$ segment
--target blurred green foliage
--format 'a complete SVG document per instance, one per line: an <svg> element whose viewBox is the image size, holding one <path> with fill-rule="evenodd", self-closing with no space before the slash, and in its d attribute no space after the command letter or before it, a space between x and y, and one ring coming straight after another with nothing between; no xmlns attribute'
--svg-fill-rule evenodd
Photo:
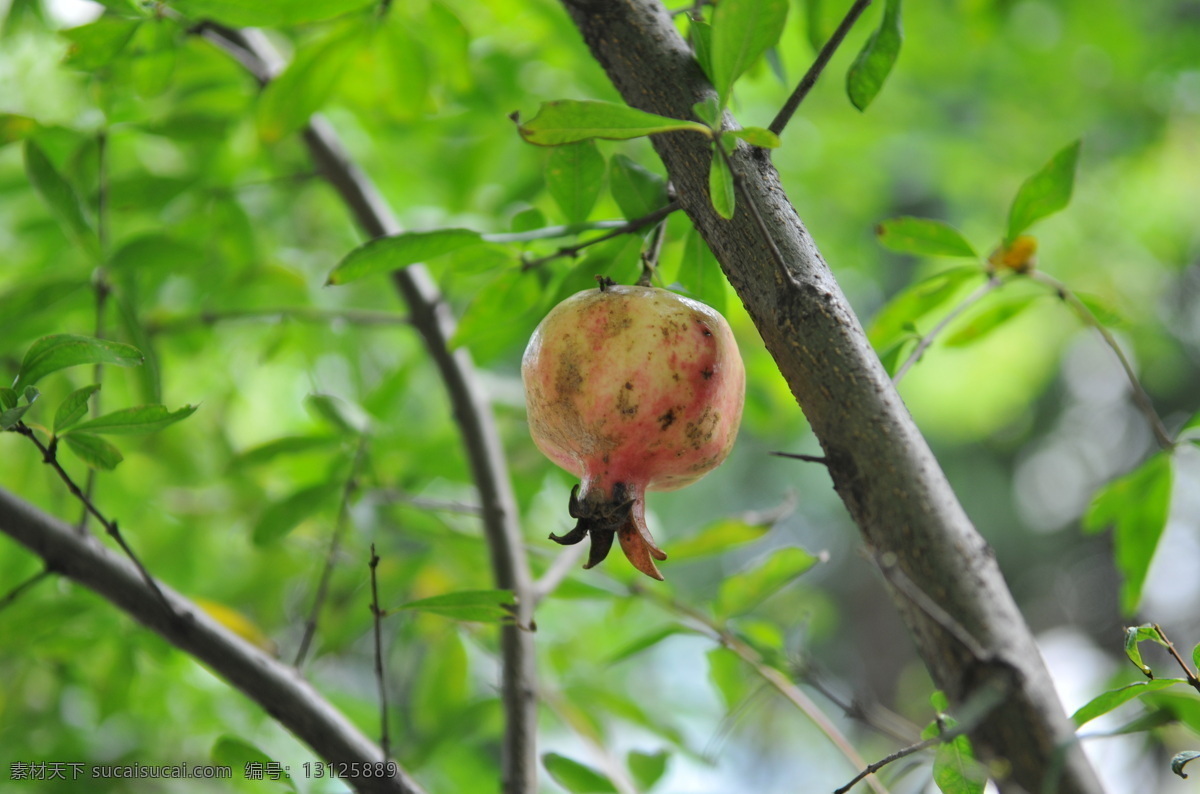
<svg viewBox="0 0 1200 794"><path fill-rule="evenodd" d="M326 287L333 269L364 241L338 197L317 177L296 132L311 111L323 111L408 229L526 234L526 242L449 241L433 268L493 399L536 573L560 552L543 538L566 528L570 478L543 459L527 436L518 370L522 347L543 312L602 273L624 282L637 277L646 230L523 270L566 242L528 234L543 226L633 218L666 203L662 171L646 139L547 150L525 145L508 116L560 98L620 101L561 9L550 0L272 3L9 0L0 47L0 374L12 380L35 341L49 334L101 336L144 352L140 367L78 366L46 374L23 421L51 432L57 408L88 387L93 415L144 405L199 405L194 414L154 435L115 438L124 461L96 478L95 496L154 574L289 660L296 652L343 493L354 493L308 674L366 732L376 731L367 559L375 543L383 607L494 587L462 447L436 371L383 274ZM875 30L897 31L900 3L879 4L857 26L772 153L788 193L881 351L916 341L980 282L948 257L885 250L872 232L881 221L906 216L938 219L961 230L950 248L988 252L1013 234L1007 211L1022 182L1071 141L1083 139L1071 206L1036 225L1039 267L1077 290L1132 354L1143 382L1172 432L1196 411L1200 384L1200 4L1194 0L940 0L905 5L900 58L853 107L842 78ZM1077 531L1094 491L1145 460L1153 441L1111 356L1061 303L1006 290L1011 307L984 300L953 323L902 382L901 392L1005 570L1036 631L1065 627L1121 656L1119 586L1106 541ZM732 458L700 487L651 497L649 521L668 552L666 593L723 619L769 661L790 674L815 669L833 689L879 700L916 725L930 721L929 687L820 467L767 455L774 450L818 452L797 406L704 244L678 213L666 223L657 277L726 310L743 351L748 377L744 428ZM661 604L629 593L634 574L617 558L594 572L574 571L536 613L546 792L596 790L614 777L643 791L789 790L799 776L811 790L833 790L856 771L734 656ZM315 758L254 705L87 591L50 576L0 610L0 761L112 763L204 763L234 748L298 766ZM409 609L385 621L395 754L433 792L495 791L502 720L496 693L496 628ZM768 57L744 63L723 43L719 66L730 109L744 126L767 124L845 9L829 0L796 0ZM82 511L24 437L0 432L0 485L72 522ZM291 64L265 93L233 58L189 29L208 13L231 25L260 24ZM1179 637L1200 638L1197 616L1154 570L1136 588ZM38 559L0 540L0 589L6 592L40 571ZM1196 548L1196 516L1179 509L1162 543ZM384 269L431 253L390 242L366 266ZM893 745L845 721L869 758ZM340 791L336 782L297 779L300 792ZM755 53L775 41L769 31L745 30ZM91 781L89 791L134 791L118 781ZM1142 789L1169 792L1169 770ZM1095 520L1114 520L1114 490ZM1161 740L1179 751L1193 745L1168 732ZM166 782L135 790L195 791Z"/></svg>

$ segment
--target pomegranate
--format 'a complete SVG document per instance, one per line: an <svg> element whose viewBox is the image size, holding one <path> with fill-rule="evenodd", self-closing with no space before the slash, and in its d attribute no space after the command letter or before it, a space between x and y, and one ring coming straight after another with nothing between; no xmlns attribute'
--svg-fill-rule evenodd
<svg viewBox="0 0 1200 794"><path fill-rule="evenodd" d="M710 307L667 290L650 287L616 285L602 278L600 288L577 293L554 307L536 329L525 352L522 367L531 434L536 445L556 464L582 479L569 498L569 514L579 522L570 533L549 538L563 545L578 543L591 534L588 569L605 559L616 535L626 556L638 570L658 580L663 579L654 561L667 559L646 527L644 498L646 490L675 490L696 481L723 461L734 443L742 411L745 384L744 367L729 326L722 316Z"/></svg>

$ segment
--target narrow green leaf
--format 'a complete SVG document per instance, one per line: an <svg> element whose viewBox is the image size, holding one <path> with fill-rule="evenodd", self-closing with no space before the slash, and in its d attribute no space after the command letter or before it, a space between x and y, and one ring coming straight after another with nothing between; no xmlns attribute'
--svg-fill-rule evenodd
<svg viewBox="0 0 1200 794"><path fill-rule="evenodd" d="M125 19L107 14L88 24L60 31L60 35L71 43L64 61L65 65L85 71L94 71L111 63L126 47L141 25L141 21Z"/></svg>
<svg viewBox="0 0 1200 794"><path fill-rule="evenodd" d="M1200 757L1200 751L1185 751L1177 754L1171 759L1171 768L1173 773L1184 779L1188 777L1183 768L1190 762Z"/></svg>
<svg viewBox="0 0 1200 794"><path fill-rule="evenodd" d="M627 756L627 765L632 776L641 791L649 791L665 774L670 755L666 750L661 750L655 753L646 753L635 750L629 752Z"/></svg>
<svg viewBox="0 0 1200 794"><path fill-rule="evenodd" d="M719 153L714 151L710 171L709 183L710 195L715 211L723 218L730 219L734 216L736 199L735 198L735 185L732 172L725 160Z"/></svg>
<svg viewBox="0 0 1200 794"><path fill-rule="evenodd" d="M335 429L346 435L355 436L365 433L370 427L370 417L364 409L357 405L332 395L317 393L312 393L305 398L305 405L312 413Z"/></svg>
<svg viewBox="0 0 1200 794"><path fill-rule="evenodd" d="M891 250L919 255L976 258L979 256L958 230L948 224L938 220L903 216L884 221L876 226L875 232L880 243Z"/></svg>
<svg viewBox="0 0 1200 794"><path fill-rule="evenodd" d="M1152 669L1144 663L1140 651L1140 643L1144 641L1152 641L1165 647L1169 644L1155 626L1151 624L1144 624L1139 626L1127 627L1125 631L1124 649L1127 656L1144 674L1153 678Z"/></svg>
<svg viewBox="0 0 1200 794"><path fill-rule="evenodd" d="M1114 528L1114 548L1116 565L1122 576L1121 603L1122 613L1132 615L1139 605L1144 581L1168 518L1171 499L1172 472L1170 455L1163 452L1155 455L1131 473L1108 484L1096 494L1083 519L1083 528L1090 532L1098 532L1110 526Z"/></svg>
<svg viewBox="0 0 1200 794"><path fill-rule="evenodd" d="M545 146L556 146L596 138L616 140L624 140L671 131L697 131L711 138L710 128L697 122L680 120L649 113L620 104L596 101L561 100L543 103L535 117L517 127L520 134L528 143Z"/></svg>
<svg viewBox="0 0 1200 794"><path fill-rule="evenodd" d="M100 389L100 384L93 384L74 391L61 403L56 411L53 424L53 432L57 435L73 425L87 414L88 406L88 401L93 394Z"/></svg>
<svg viewBox="0 0 1200 794"><path fill-rule="evenodd" d="M822 559L798 547L788 547L776 550L761 562L747 570L726 578L721 584L716 602L717 615L728 618L748 612L796 578L809 570Z"/></svg>
<svg viewBox="0 0 1200 794"><path fill-rule="evenodd" d="M562 210L568 223L582 223L586 220L599 195L606 164L594 141L587 140L578 143L551 148L544 171L547 190Z"/></svg>
<svg viewBox="0 0 1200 794"><path fill-rule="evenodd" d="M29 180L71 239L81 246L92 259L100 259L99 241L95 231L84 215L83 206L75 190L60 173L37 143L31 139L26 139L24 146L24 152L26 172Z"/></svg>
<svg viewBox="0 0 1200 794"><path fill-rule="evenodd" d="M27 411L31 408L31 404L25 404L6 409L0 412L0 431L8 430L16 425L22 418Z"/></svg>
<svg viewBox="0 0 1200 794"><path fill-rule="evenodd" d="M781 142L778 136L773 132L767 129L758 127L748 127L728 131L731 136L744 140L751 145L763 148L776 148L780 146Z"/></svg>
<svg viewBox="0 0 1200 794"><path fill-rule="evenodd" d="M19 400L19 395L15 390L7 387L0 387L0 408L5 410L17 407Z"/></svg>
<svg viewBox="0 0 1200 794"><path fill-rule="evenodd" d="M11 113L0 113L0 147L28 138L39 126L33 118Z"/></svg>
<svg viewBox="0 0 1200 794"><path fill-rule="evenodd" d="M173 412L162 405L143 405L120 410L77 424L69 431L68 436L76 432L85 432L104 435L125 435L153 433L190 416L197 410L197 406L187 405Z"/></svg>
<svg viewBox="0 0 1200 794"><path fill-rule="evenodd" d="M265 143L274 143L305 126L311 116L322 108L332 95L350 61L367 44L368 30L365 19L336 29L326 36L310 45L301 48L287 68L267 85L259 95L256 116L259 134Z"/></svg>
<svg viewBox="0 0 1200 794"><path fill-rule="evenodd" d="M542 764L553 780L572 794L616 794L617 790L609 779L594 769L557 753L547 753L542 756Z"/></svg>
<svg viewBox="0 0 1200 794"><path fill-rule="evenodd" d="M671 544L670 560L677 561L724 553L733 548L762 538L770 529L770 525L753 525L739 519L725 518L716 521L708 525L696 535Z"/></svg>
<svg viewBox="0 0 1200 794"><path fill-rule="evenodd" d="M625 219L631 220L643 217L667 204L666 179L648 170L625 155L618 154L611 157L609 172L610 191Z"/></svg>
<svg viewBox="0 0 1200 794"><path fill-rule="evenodd" d="M428 612L459 621L492 623L497 622L511 622L516 606L513 592L509 590L477 590L451 593L404 603L390 611L408 610Z"/></svg>
<svg viewBox="0 0 1200 794"><path fill-rule="evenodd" d="M156 404L162 401L161 369L154 341L143 323L131 294L123 293L117 295L118 316L128 339L145 354L144 364L136 371L141 402L148 404Z"/></svg>
<svg viewBox="0 0 1200 794"><path fill-rule="evenodd" d="M1081 727L1088 722L1113 710L1127 702L1145 694L1172 687L1180 683L1186 683L1185 679L1172 678L1136 682L1102 693L1077 710L1070 718L1077 727Z"/></svg>
<svg viewBox="0 0 1200 794"><path fill-rule="evenodd" d="M697 230L690 228L685 236L683 252L677 278L679 284L698 300L724 314L726 307L726 280L718 262L706 243ZM674 559L675 549L672 553Z"/></svg>
<svg viewBox="0 0 1200 794"><path fill-rule="evenodd" d="M734 652L724 647L716 647L707 653L709 681L723 700L727 710L735 709L746 695L748 686L743 662Z"/></svg>
<svg viewBox="0 0 1200 794"><path fill-rule="evenodd" d="M788 11L788 0L723 0L716 4L712 19L712 80L724 107L729 103L733 84L745 72L771 47L777 43L782 32Z"/></svg>
<svg viewBox="0 0 1200 794"><path fill-rule="evenodd" d="M1037 172L1025 180L1019 189L1010 207L1007 240L1010 242L1036 222L1066 207L1072 195L1077 164L1082 141L1076 140L1058 152Z"/></svg>
<svg viewBox="0 0 1200 794"><path fill-rule="evenodd" d="M472 230L456 228L427 231L407 232L391 236L377 238L351 251L332 271L328 280L328 284L344 284L371 275L388 272L444 255L465 247L482 243L482 235Z"/></svg>
<svg viewBox="0 0 1200 794"><path fill-rule="evenodd" d="M721 126L722 118L722 111L718 101L714 96L708 94L703 101L693 104L693 111L696 117L710 126L711 128L716 129Z"/></svg>
<svg viewBox="0 0 1200 794"><path fill-rule="evenodd" d="M713 83L712 54L712 25L705 20L689 17L689 38L696 60L709 81ZM713 103L717 105L715 112L710 115L702 115L700 111L696 110L697 116L714 128L719 127L720 108L719 103Z"/></svg>
<svg viewBox="0 0 1200 794"><path fill-rule="evenodd" d="M327 506L332 502L340 489L337 483L323 482L297 490L283 499L268 505L253 529L252 540L255 545L263 546L281 539L303 521ZM68 440L73 436L67 435Z"/></svg>
<svg viewBox="0 0 1200 794"><path fill-rule="evenodd" d="M943 344L948 347L962 347L980 341L1028 308L1040 295L1023 295L1010 299L994 301L982 311L974 315L967 323L960 325L955 332L946 337Z"/></svg>
<svg viewBox="0 0 1200 794"><path fill-rule="evenodd" d="M961 735L938 746L935 752L933 767L933 780L943 794L982 794L985 788L988 776L986 768L976 761L971 744L967 736Z"/></svg>
<svg viewBox="0 0 1200 794"><path fill-rule="evenodd" d="M1193 649L1191 654L1192 658L1193 664L1199 671L1200 669L1200 643L1198 643Z"/></svg>
<svg viewBox="0 0 1200 794"><path fill-rule="evenodd" d="M24 398L27 404L32 405L37 400L40 395L39 390L32 386L26 386L23 393Z"/></svg>
<svg viewBox="0 0 1200 794"><path fill-rule="evenodd" d="M34 384L47 375L59 370L79 365L92 364L112 364L120 366L135 366L143 363L144 357L135 347L112 341L66 334L59 334L40 338L34 342L25 355L13 388L18 389Z"/></svg>
<svg viewBox="0 0 1200 794"><path fill-rule="evenodd" d="M864 111L878 94L898 58L903 37L901 18L901 0L886 0L882 19L879 28L872 33L847 72L847 93L851 101L860 111Z"/></svg>
<svg viewBox="0 0 1200 794"><path fill-rule="evenodd" d="M84 433L66 435L63 439L70 450L82 461L93 468L103 470L112 470L123 460L123 456L117 448L107 441L97 436Z"/></svg>
<svg viewBox="0 0 1200 794"><path fill-rule="evenodd" d="M804 0L806 19L806 33L808 41L814 52L818 52L822 49L827 38L822 25L822 0Z"/></svg>
<svg viewBox="0 0 1200 794"><path fill-rule="evenodd" d="M247 467L268 463L281 456L298 454L331 447L340 442L340 437L332 435L311 435L309 436L293 436L280 438L251 448L238 455L232 462L232 467Z"/></svg>
<svg viewBox="0 0 1200 794"><path fill-rule="evenodd" d="M377 4L377 0L256 0L249 2L242 0L171 0L171 7L193 20L213 20L237 27L285 27L330 19L363 8Z"/></svg>
<svg viewBox="0 0 1200 794"><path fill-rule="evenodd" d="M666 639L681 633L692 633L692 631L680 625L668 625L655 630L641 636L622 646L607 658L605 665L611 666L630 658L645 651Z"/></svg>

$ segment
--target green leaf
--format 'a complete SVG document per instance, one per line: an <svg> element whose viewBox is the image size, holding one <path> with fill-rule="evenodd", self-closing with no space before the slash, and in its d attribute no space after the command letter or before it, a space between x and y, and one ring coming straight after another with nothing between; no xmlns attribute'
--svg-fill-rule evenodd
<svg viewBox="0 0 1200 794"><path fill-rule="evenodd" d="M82 461L93 468L103 470L112 470L123 460L123 456L117 448L107 441L98 436L85 433L70 433L63 438L68 448Z"/></svg>
<svg viewBox="0 0 1200 794"><path fill-rule="evenodd" d="M236 777L244 779L247 766L251 764L260 765L260 768L267 768L277 762L256 746L236 737L227 735L221 737L215 742L210 754L212 764L238 770ZM267 775L256 781L256 786L280 786L292 791L297 790L292 776L282 775L277 779Z"/></svg>
<svg viewBox="0 0 1200 794"><path fill-rule="evenodd" d="M1083 519L1083 528L1090 532L1098 532L1110 526L1114 527L1114 549L1116 566L1124 579L1121 590L1121 610L1126 615L1134 614L1140 602L1143 584L1168 518L1171 499L1172 472L1170 455L1161 451L1131 473L1108 484L1096 494Z"/></svg>
<svg viewBox="0 0 1200 794"><path fill-rule="evenodd" d="M982 268L974 266L965 266L942 271L914 284L897 294L880 310L871 323L868 334L872 344L877 350L889 348L903 336L912 333L916 322L951 299L969 282L986 277Z"/></svg>
<svg viewBox="0 0 1200 794"><path fill-rule="evenodd" d="M971 744L967 736L961 735L938 746L935 752L933 767L933 779L942 794L983 794L988 777L986 768L976 761Z"/></svg>
<svg viewBox="0 0 1200 794"><path fill-rule="evenodd" d="M118 316L128 339L140 350L144 352L145 358L143 365L138 369L137 374L140 398L146 404L158 403L162 401L161 369L153 340L142 322L130 292L123 292L117 295Z"/></svg>
<svg viewBox="0 0 1200 794"><path fill-rule="evenodd" d="M452 348L468 347L479 364L486 364L508 350L522 346L534 329L540 316L537 310L542 300L542 291L535 275L515 269L501 274L482 288L466 309L450 343Z"/></svg>
<svg viewBox="0 0 1200 794"><path fill-rule="evenodd" d="M732 173L724 157L714 150L710 171L709 183L710 195L714 209L721 217L727 220L734 216L736 200L735 195L735 185Z"/></svg>
<svg viewBox="0 0 1200 794"><path fill-rule="evenodd" d="M268 463L281 456L299 454L319 449L325 449L340 443L340 437L332 435L312 435L308 436L293 436L281 438L250 448L237 456L231 464L235 467L247 467Z"/></svg>
<svg viewBox="0 0 1200 794"><path fill-rule="evenodd" d="M596 101L561 100L543 103L535 117L517 127L520 134L528 143L545 146L556 146L596 138L616 140L625 140L665 132L692 130L711 138L710 128L696 122L675 119L645 112L620 104Z"/></svg>
<svg viewBox="0 0 1200 794"><path fill-rule="evenodd" d="M60 34L71 43L64 60L65 65L85 71L94 71L111 63L127 46L141 25L140 21L105 15L91 23L61 31Z"/></svg>
<svg viewBox="0 0 1200 794"><path fill-rule="evenodd" d="M903 335L891 346L879 354L881 362L889 376L894 376L902 365L912 353L921 338L918 333L909 333Z"/></svg>
<svg viewBox="0 0 1200 794"><path fill-rule="evenodd" d="M606 162L592 140L551 148L544 171L547 190L562 210L568 223L581 223L586 221L600 192Z"/></svg>
<svg viewBox="0 0 1200 794"><path fill-rule="evenodd" d="M1191 654L1192 658L1193 664L1197 669L1200 669L1200 643L1198 643L1193 649Z"/></svg>
<svg viewBox="0 0 1200 794"><path fill-rule="evenodd" d="M724 647L716 647L707 653L709 681L721 696L727 710L735 709L745 696L747 689L747 679L742 660L732 651Z"/></svg>
<svg viewBox="0 0 1200 794"><path fill-rule="evenodd" d="M670 755L666 750L661 750L655 753L646 753L635 750L629 752L627 756L627 766L640 791L648 791L661 779L665 772Z"/></svg>
<svg viewBox="0 0 1200 794"><path fill-rule="evenodd" d="M1020 314L1032 304L1041 295L1023 295L1011 299L994 301L986 308L972 317L967 323L960 325L954 333L947 336L943 343L946 347L961 347L980 341L992 332Z"/></svg>
<svg viewBox="0 0 1200 794"><path fill-rule="evenodd" d="M670 557L672 562L723 553L735 547L760 539L771 529L771 525L754 525L739 519L725 518L716 521L708 525L698 534L680 541L672 543Z"/></svg>
<svg viewBox="0 0 1200 794"><path fill-rule="evenodd" d="M143 405L120 410L77 424L69 431L68 435L81 431L104 435L125 435L153 433L190 416L197 410L197 406L187 405L171 413L164 405Z"/></svg>
<svg viewBox="0 0 1200 794"><path fill-rule="evenodd" d="M1176 754L1171 761L1171 766L1172 772L1185 780L1188 776L1184 771L1184 767L1190 762L1200 757L1200 751L1186 751Z"/></svg>
<svg viewBox="0 0 1200 794"><path fill-rule="evenodd" d="M66 368L88 364L111 364L128 367L141 364L145 357L135 347L112 341L66 334L58 334L43 337L35 341L25 355L13 388L18 389L34 384L47 375Z"/></svg>
<svg viewBox="0 0 1200 794"><path fill-rule="evenodd" d="M898 58L902 43L901 0L886 0L882 19L879 28L872 33L847 72L847 93L851 101L860 111L864 111L878 94Z"/></svg>
<svg viewBox="0 0 1200 794"><path fill-rule="evenodd" d="M85 216L82 204L75 190L60 173L34 140L28 138L24 145L24 152L26 171L29 180L70 238L80 245L91 258L98 260L100 256L100 245L95 231Z"/></svg>
<svg viewBox="0 0 1200 794"><path fill-rule="evenodd" d="M679 283L691 296L724 314L726 307L726 281L719 264L701 235L694 228L690 228L685 236L682 257L677 277Z"/></svg>
<svg viewBox="0 0 1200 794"><path fill-rule="evenodd" d="M16 425L22 418L27 411L32 407L31 404L25 404L6 409L0 412L0 431L8 430Z"/></svg>
<svg viewBox="0 0 1200 794"><path fill-rule="evenodd" d="M5 410L17 407L19 400L19 395L15 390L7 387L0 387L0 408Z"/></svg>
<svg viewBox="0 0 1200 794"><path fill-rule="evenodd" d="M93 384L74 391L61 403L56 411L53 424L53 432L57 435L74 424L86 415L88 408L88 401L93 394L100 389L100 384Z"/></svg>
<svg viewBox="0 0 1200 794"><path fill-rule="evenodd" d="M814 52L818 52L822 49L827 38L823 32L822 19L822 0L805 0L804 4L806 19L806 33L808 41Z"/></svg>
<svg viewBox="0 0 1200 794"><path fill-rule="evenodd" d="M1157 679L1137 682L1107 691L1094 698L1076 711L1071 717L1076 727L1080 727L1092 720L1107 713L1128 702L1145 694L1172 687L1180 683L1186 683L1186 679Z"/></svg>
<svg viewBox="0 0 1200 794"><path fill-rule="evenodd" d="M689 30L688 34L695 58L705 75L713 83L712 56L712 27L710 23L702 19L689 17ZM700 104L706 104L710 101L706 99L704 103L697 104L694 109L698 117L714 128L720 127L720 104L714 101L715 110L709 115L701 114Z"/></svg>
<svg viewBox="0 0 1200 794"><path fill-rule="evenodd" d="M884 221L877 226L875 232L880 243L884 246L895 251L920 255L978 258L977 254L958 230L948 224L938 220L903 216Z"/></svg>
<svg viewBox="0 0 1200 794"><path fill-rule="evenodd" d="M672 624L660 628L643 635L626 644L613 653L604 663L609 666L613 665L632 657L656 645L666 639L682 633L694 633L692 630L680 625Z"/></svg>
<svg viewBox="0 0 1200 794"><path fill-rule="evenodd" d="M1149 624L1144 624L1140 626L1127 627L1125 632L1124 649L1127 656L1144 674L1153 678L1152 669L1144 663L1140 651L1140 643L1144 641L1152 641L1167 648L1168 643L1156 626Z"/></svg>
<svg viewBox="0 0 1200 794"><path fill-rule="evenodd" d="M281 500L268 505L253 529L252 540L256 546L263 546L279 540L289 533L299 524L331 503L341 488L338 483L322 482L298 490Z"/></svg>
<svg viewBox="0 0 1200 794"><path fill-rule="evenodd" d="M406 232L395 235L377 238L353 250L337 264L329 276L327 284L344 284L371 275L388 272L451 253L465 247L482 243L482 235L472 230L457 228L449 228L428 231Z"/></svg>
<svg viewBox="0 0 1200 794"><path fill-rule="evenodd" d="M716 602L717 615L728 618L748 612L796 578L811 569L822 559L798 547L787 547L776 550L760 563L750 569L726 578L721 584Z"/></svg>
<svg viewBox="0 0 1200 794"><path fill-rule="evenodd" d="M11 113L0 113L0 147L28 138L39 126L33 118Z"/></svg>
<svg viewBox="0 0 1200 794"><path fill-rule="evenodd" d="M722 118L722 111L718 101L714 96L710 95L703 100L693 105L693 112L695 116L710 126L711 128L716 129L721 126Z"/></svg>
<svg viewBox="0 0 1200 794"><path fill-rule="evenodd" d="M542 756L543 765L553 780L573 794L616 794L617 790L608 778L592 768L557 753L547 753Z"/></svg>
<svg viewBox="0 0 1200 794"><path fill-rule="evenodd" d="M323 107L336 89L346 68L352 59L367 43L368 27L359 20L354 24L339 27L323 38L301 49L286 69L269 83L259 95L256 116L259 135L265 143L274 143L305 126L311 116Z"/></svg>
<svg viewBox="0 0 1200 794"><path fill-rule="evenodd" d="M712 19L712 48L711 59L712 79L723 106L729 103L732 87L736 80L751 67L764 52L778 42L785 23L788 9L788 0L722 0L716 4Z"/></svg>
<svg viewBox="0 0 1200 794"><path fill-rule="evenodd" d="M659 175L648 170L625 155L618 154L611 157L609 172L610 191L625 219L631 220L643 217L667 205L667 193L665 180Z"/></svg>
<svg viewBox="0 0 1200 794"><path fill-rule="evenodd" d="M305 405L312 413L345 435L356 436L366 432L370 425L370 417L364 409L343 399L327 394L313 393L305 397Z"/></svg>
<svg viewBox="0 0 1200 794"><path fill-rule="evenodd" d="M325 20L362 8L376 5L378 0L255 0L251 3L244 0L171 0L169 5L192 20L210 19L237 27L284 27Z"/></svg>
<svg viewBox="0 0 1200 794"><path fill-rule="evenodd" d="M513 592L509 590L475 590L457 592L418 600L405 603L389 611L409 610L427 612L460 621L493 623L494 622L512 622L516 606Z"/></svg>
<svg viewBox="0 0 1200 794"><path fill-rule="evenodd" d="M1072 195L1077 163L1082 141L1076 140L1057 153L1037 172L1025 180L1019 189L1010 207L1007 242L1011 242L1034 223L1066 207Z"/></svg>
<svg viewBox="0 0 1200 794"><path fill-rule="evenodd" d="M763 148L776 148L780 146L781 142L778 136L773 132L767 129L758 127L748 127L727 131L730 136L744 140L751 145Z"/></svg>

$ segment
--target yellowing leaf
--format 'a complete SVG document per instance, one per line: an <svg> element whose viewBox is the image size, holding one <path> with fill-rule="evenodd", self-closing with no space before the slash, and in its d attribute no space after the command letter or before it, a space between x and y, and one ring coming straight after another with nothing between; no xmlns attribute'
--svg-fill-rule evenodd
<svg viewBox="0 0 1200 794"><path fill-rule="evenodd" d="M193 602L210 617L225 628L255 646L269 654L273 655L277 654L277 646L256 623L242 613L224 604L204 598L196 598Z"/></svg>

